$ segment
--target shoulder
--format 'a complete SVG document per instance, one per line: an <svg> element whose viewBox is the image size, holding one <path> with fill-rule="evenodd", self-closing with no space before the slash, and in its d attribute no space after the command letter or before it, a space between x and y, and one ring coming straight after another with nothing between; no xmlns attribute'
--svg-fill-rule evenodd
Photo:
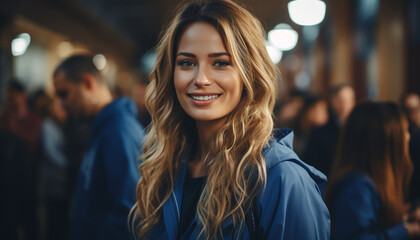
<svg viewBox="0 0 420 240"><path fill-rule="evenodd" d="M323 202L319 185L326 182L325 176L310 166L302 162L292 150L280 142L275 141L265 152L264 157L266 158L267 170L267 181L264 190L260 193L258 202L260 225L265 235L260 238L273 239L281 235L286 239L325 239L329 234L329 214L324 202Z"/></svg>
<svg viewBox="0 0 420 240"><path fill-rule="evenodd" d="M298 160L298 156L291 150L276 142L272 142L267 150L264 155L266 162L267 174L269 178L278 177L284 178L288 176L296 177L298 175L304 174L305 170L295 162L300 160Z"/></svg>
<svg viewBox="0 0 420 240"><path fill-rule="evenodd" d="M372 180L363 174L359 172L352 172L343 177L343 178L334 185L334 189L338 189L336 191L341 192L338 194L345 195L352 195L357 194L366 195L367 193L372 194L377 194L377 191L375 185Z"/></svg>
<svg viewBox="0 0 420 240"><path fill-rule="evenodd" d="M267 170L273 168L280 163L291 159L300 159L297 155L293 150L291 144L293 141L293 134L291 131L290 133L284 137L280 139L279 138L275 138L269 141L266 147L264 148L263 153L264 158L266 163Z"/></svg>
<svg viewBox="0 0 420 240"><path fill-rule="evenodd" d="M122 116L112 115L104 124L98 128L93 141L98 142L104 149L109 148L108 151L113 151L116 149L130 149L132 148L137 150L141 149L141 146L144 140L145 133L143 128L137 121L137 119Z"/></svg>
<svg viewBox="0 0 420 240"><path fill-rule="evenodd" d="M296 159L291 159L286 161L280 161L273 165L269 168L267 168L267 180L266 191L281 191L281 195L286 196L288 195L298 197L302 195L306 195L310 192L311 194L315 194L321 196L321 191L318 184L317 179L313 179L306 169L299 164ZM290 195L289 193L294 193Z"/></svg>
<svg viewBox="0 0 420 240"><path fill-rule="evenodd" d="M292 147L274 140L269 142L269 146L265 150L263 154L266 162L267 174L267 178L279 178L283 180L296 181L300 179L304 179L309 182L314 182L318 184L325 183L326 179L325 175L311 166L307 164L300 160L296 153L290 148Z"/></svg>
<svg viewBox="0 0 420 240"><path fill-rule="evenodd" d="M133 101L127 98L119 98L110 104L105 111L107 112L100 117L107 118L103 120L102 133L109 135L128 135L137 134L143 135L144 130L138 118L137 111Z"/></svg>
<svg viewBox="0 0 420 240"><path fill-rule="evenodd" d="M372 180L363 174L358 172L353 172L348 174L335 184L334 184L332 192L334 206L351 205L357 204L358 208L362 208L364 206L373 206L375 210L380 207L380 198L375 185Z"/></svg>
<svg viewBox="0 0 420 240"><path fill-rule="evenodd" d="M282 197L291 197L293 198L305 195L313 195L317 197L321 197L321 191L325 185L326 181L326 177L319 171L301 161L295 153L289 148L277 142L273 142L265 153L264 156L266 160L267 180L266 188L264 192L278 192Z"/></svg>

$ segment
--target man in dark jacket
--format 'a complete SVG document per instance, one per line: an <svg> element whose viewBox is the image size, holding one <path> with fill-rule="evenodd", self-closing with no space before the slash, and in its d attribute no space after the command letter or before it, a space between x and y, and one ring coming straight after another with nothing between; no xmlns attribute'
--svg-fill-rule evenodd
<svg viewBox="0 0 420 240"><path fill-rule="evenodd" d="M330 118L327 124L313 130L309 137L308 143L303 155L302 158L305 162L313 166L322 172L328 177L330 173L330 170L334 160L341 128L344 124L355 105L356 104L355 93L353 89L350 85L345 84L332 87L330 91L331 100L330 98L331 111Z"/></svg>
<svg viewBox="0 0 420 240"><path fill-rule="evenodd" d="M409 129L411 137L410 140L410 156L414 166L413 174L411 180L409 191L409 200L417 206L420 204L420 192L419 188L420 184L420 96L415 92L408 92L403 94L401 98L401 105L402 109L406 115L409 125Z"/></svg>
<svg viewBox="0 0 420 240"><path fill-rule="evenodd" d="M93 123L90 134L90 139L80 168L75 200L73 219L70 234L70 239L85 240L102 239L129 239L127 224L128 213L135 201L135 190L139 175L137 168L137 158L139 157L144 134L143 128L138 120L136 106L133 101L126 98L113 99L110 91L92 60L92 56L82 55L76 55L65 60L54 70L54 85L56 93L60 98L65 109L75 118L93 119Z"/></svg>

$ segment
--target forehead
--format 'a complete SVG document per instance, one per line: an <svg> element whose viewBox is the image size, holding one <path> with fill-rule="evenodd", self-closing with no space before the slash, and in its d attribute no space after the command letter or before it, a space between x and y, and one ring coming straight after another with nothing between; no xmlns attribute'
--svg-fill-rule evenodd
<svg viewBox="0 0 420 240"><path fill-rule="evenodd" d="M198 50L208 52L227 52L223 40L221 36L214 26L210 24L203 22L197 22L188 26L183 32L180 38L177 51L180 52L193 52Z"/></svg>
<svg viewBox="0 0 420 240"><path fill-rule="evenodd" d="M341 89L337 92L336 97L340 98L344 98L348 99L349 98L353 98L354 96L354 91L349 87L345 87Z"/></svg>

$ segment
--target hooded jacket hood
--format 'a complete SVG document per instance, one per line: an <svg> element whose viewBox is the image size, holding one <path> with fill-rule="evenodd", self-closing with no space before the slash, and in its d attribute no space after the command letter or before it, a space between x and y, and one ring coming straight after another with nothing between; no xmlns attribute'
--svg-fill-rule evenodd
<svg viewBox="0 0 420 240"><path fill-rule="evenodd" d="M315 168L303 162L299 157L293 150L293 139L294 135L292 129L276 129L273 133L273 139L270 140L267 147L264 148L263 153L265 157L267 170L282 162L287 161L291 161L297 164L303 168L318 185L322 193L324 193L325 188L327 180L327 177L321 172Z"/></svg>
<svg viewBox="0 0 420 240"><path fill-rule="evenodd" d="M102 126L108 122L113 121L114 118L119 118L123 117L129 119L137 119L138 115L137 114L137 109L133 101L125 97L122 97L115 100L103 108L96 117L93 125L92 130L93 135L99 132L102 128Z"/></svg>

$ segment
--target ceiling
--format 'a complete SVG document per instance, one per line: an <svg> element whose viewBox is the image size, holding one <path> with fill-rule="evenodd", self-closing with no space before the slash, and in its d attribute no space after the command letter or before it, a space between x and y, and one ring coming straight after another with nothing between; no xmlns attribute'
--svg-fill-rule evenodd
<svg viewBox="0 0 420 240"><path fill-rule="evenodd" d="M104 21L114 29L128 39L133 45L135 49L138 59L148 50L154 47L158 35L164 24L168 19L171 13L181 1L179 0L74 0L88 9L94 14ZM290 0L236 0L236 2L245 7L253 13L260 19L267 30L271 29L277 24L281 22L289 23L293 28L297 27L290 21L287 10L287 3Z"/></svg>
<svg viewBox="0 0 420 240"><path fill-rule="evenodd" d="M176 8L183 0L0 0L0 29L15 21L16 17L22 16L34 25L42 27L60 35L70 41L79 43L84 45L94 52L108 54L122 64L137 65L144 54L155 46L159 34L163 26L169 19ZM277 24L282 22L290 24L295 30L299 31L300 27L291 21L287 10L287 3L292 0L234 0L258 17L267 31L271 29ZM11 35L18 33L11 31Z"/></svg>

